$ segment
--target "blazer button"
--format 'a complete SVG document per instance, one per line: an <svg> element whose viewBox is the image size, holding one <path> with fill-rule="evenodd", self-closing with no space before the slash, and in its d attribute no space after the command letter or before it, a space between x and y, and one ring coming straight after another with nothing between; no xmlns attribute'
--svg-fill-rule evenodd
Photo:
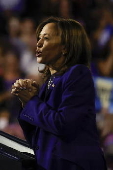
<svg viewBox="0 0 113 170"><path fill-rule="evenodd" d="M39 146L36 146L35 149L38 150L39 148Z"/></svg>

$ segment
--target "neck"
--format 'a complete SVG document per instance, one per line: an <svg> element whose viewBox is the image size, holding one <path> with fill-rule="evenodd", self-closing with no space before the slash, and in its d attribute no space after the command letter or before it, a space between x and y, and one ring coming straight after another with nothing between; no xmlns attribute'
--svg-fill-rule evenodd
<svg viewBox="0 0 113 170"><path fill-rule="evenodd" d="M62 63L65 63L65 57L63 56L61 56L57 61L48 65L51 75L57 72L62 69L62 68L64 64Z"/></svg>
<svg viewBox="0 0 113 170"><path fill-rule="evenodd" d="M51 68L49 68L51 75L52 75L58 71Z"/></svg>

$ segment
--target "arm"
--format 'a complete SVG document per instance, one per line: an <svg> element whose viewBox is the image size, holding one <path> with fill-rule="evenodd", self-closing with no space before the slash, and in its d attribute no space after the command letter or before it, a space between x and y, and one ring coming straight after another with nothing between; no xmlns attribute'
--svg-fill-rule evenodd
<svg viewBox="0 0 113 170"><path fill-rule="evenodd" d="M22 103L22 107L24 107L29 100L38 93L39 89L39 87L37 83L31 79L18 79L20 80L16 80L16 81L12 87L12 92L11 92L12 94L17 96L21 102ZM25 136L31 147L33 147L33 143L34 135L36 130L36 126L33 125L23 120L21 120L20 122L19 120L19 125L20 123L21 127L24 127L23 130Z"/></svg>

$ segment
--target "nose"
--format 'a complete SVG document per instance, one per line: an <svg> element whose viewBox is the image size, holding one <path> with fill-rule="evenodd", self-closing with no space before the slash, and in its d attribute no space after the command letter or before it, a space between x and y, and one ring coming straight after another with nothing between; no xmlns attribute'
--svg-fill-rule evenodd
<svg viewBox="0 0 113 170"><path fill-rule="evenodd" d="M43 45L43 40L41 39L37 41L37 47L42 47Z"/></svg>

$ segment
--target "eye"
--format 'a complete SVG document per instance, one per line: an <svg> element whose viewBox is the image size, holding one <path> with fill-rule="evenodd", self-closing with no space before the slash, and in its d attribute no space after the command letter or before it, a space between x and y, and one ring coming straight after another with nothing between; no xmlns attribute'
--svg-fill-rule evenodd
<svg viewBox="0 0 113 170"><path fill-rule="evenodd" d="M49 38L48 37L44 37L44 40L49 40Z"/></svg>

